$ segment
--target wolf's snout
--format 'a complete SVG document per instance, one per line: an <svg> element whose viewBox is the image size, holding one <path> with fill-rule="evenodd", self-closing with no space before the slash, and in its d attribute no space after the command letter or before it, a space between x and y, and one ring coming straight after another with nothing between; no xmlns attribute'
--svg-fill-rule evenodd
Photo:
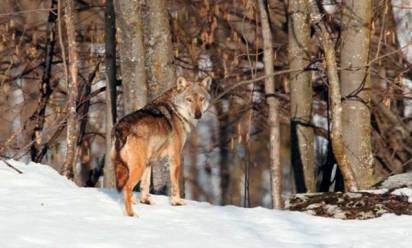
<svg viewBox="0 0 412 248"><path fill-rule="evenodd" d="M195 119L200 119L202 117L202 113L200 112L196 112L195 115Z"/></svg>

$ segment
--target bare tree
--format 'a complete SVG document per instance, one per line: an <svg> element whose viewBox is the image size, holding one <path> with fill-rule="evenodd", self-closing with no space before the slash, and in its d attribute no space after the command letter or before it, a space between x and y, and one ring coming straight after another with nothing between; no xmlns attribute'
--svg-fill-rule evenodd
<svg viewBox="0 0 412 248"><path fill-rule="evenodd" d="M310 72L292 72L290 75L290 94L291 116L291 146L292 166L294 171L297 193L307 192L316 192L316 186L314 162L314 132L311 124L312 110L312 91L311 76ZM290 69L297 69L305 68L309 62L309 51L310 31L309 16L306 8L305 8L307 0L289 1L289 31L288 56Z"/></svg>
<svg viewBox="0 0 412 248"><path fill-rule="evenodd" d="M275 96L275 87L274 76L270 76L274 73L273 58L272 37L267 10L267 6L264 0L258 0L258 4L259 8L262 30L264 53L265 74L267 77L265 80L265 87L266 101L268 105L268 123L270 131L270 159L272 194L272 202L273 208L282 208L284 204L282 197L282 168L280 162L280 135L279 131L280 127L279 116L279 104L278 100Z"/></svg>
<svg viewBox="0 0 412 248"><path fill-rule="evenodd" d="M343 137L348 163L353 169L360 189L365 189L375 183L373 175L373 158L371 144L370 88L371 89L369 64L370 42L370 34L372 11L372 0L357 1L353 0L344 0L342 10L342 42L340 58L341 67L344 68L340 73L341 83L341 88L343 99L342 105L343 109Z"/></svg>
<svg viewBox="0 0 412 248"><path fill-rule="evenodd" d="M76 18L75 15L75 4L74 0L65 0L65 21L67 38L68 48L68 56L70 76L70 82L68 82L68 111L66 149L65 161L63 167L63 175L69 178L73 178L73 169L75 161L75 151L78 134L78 118L76 109L79 89L78 72L79 57L78 50L78 46L75 38L76 34L75 23Z"/></svg>
<svg viewBox="0 0 412 248"><path fill-rule="evenodd" d="M352 191L356 191L358 188L353 170L348 162L343 143L342 111L341 94L340 90L336 59L336 54L332 38L329 33L323 20L323 17L320 12L316 0L309 0L308 3L311 14L311 21L313 22L315 29L319 36L320 42L324 50L324 52L326 67L329 84L329 99L331 106L332 129L331 130L331 139L333 151L337 161L337 163L344 179L344 183L347 190Z"/></svg>
<svg viewBox="0 0 412 248"><path fill-rule="evenodd" d="M120 60L122 87L122 99L125 114L141 108L147 103L147 90L145 66L145 55L142 18L143 11L142 8L142 0L117 0L115 3L117 34L117 38L120 50Z"/></svg>

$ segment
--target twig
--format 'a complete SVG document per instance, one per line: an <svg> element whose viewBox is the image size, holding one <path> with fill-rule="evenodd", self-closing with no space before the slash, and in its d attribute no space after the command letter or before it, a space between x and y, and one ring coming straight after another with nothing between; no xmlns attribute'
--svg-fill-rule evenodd
<svg viewBox="0 0 412 248"><path fill-rule="evenodd" d="M58 15L58 30L59 42L62 54L62 59L64 67L64 71L66 84L68 84L69 79L68 78L68 69L66 59L65 49L64 45L62 32L61 13L62 6L61 5L61 0L58 0L58 7L57 11Z"/></svg>
<svg viewBox="0 0 412 248"><path fill-rule="evenodd" d="M3 160L4 164L6 164L6 165L14 170L20 174L23 174L23 172L15 167L5 160Z"/></svg>
<svg viewBox="0 0 412 248"><path fill-rule="evenodd" d="M55 14L54 10L56 9L50 8L42 8L44 9L39 9L27 10L12 12L4 13L0 13L0 16L10 16L14 15L29 14L35 12L51 11L52 12Z"/></svg>
<svg viewBox="0 0 412 248"><path fill-rule="evenodd" d="M229 87L224 91L216 97L214 99L212 105L223 97L230 92L239 87L245 85L258 82L259 81L266 79L266 78L276 76L293 72L298 72L306 70L304 69L306 68L303 68L299 69L289 69L277 71L271 74L258 77L248 80L242 81Z"/></svg>

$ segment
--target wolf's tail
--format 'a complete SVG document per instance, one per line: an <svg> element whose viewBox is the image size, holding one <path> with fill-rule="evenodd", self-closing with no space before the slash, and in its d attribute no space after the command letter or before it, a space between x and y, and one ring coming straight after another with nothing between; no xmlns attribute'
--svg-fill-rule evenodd
<svg viewBox="0 0 412 248"><path fill-rule="evenodd" d="M114 168L116 184L116 188L118 192L120 192L126 184L129 177L129 169L125 161L121 158L120 153L121 149L122 149L126 142L127 136L125 136L121 130L115 127L113 129L112 135L112 139L114 139L114 144L112 148L112 155L111 155Z"/></svg>

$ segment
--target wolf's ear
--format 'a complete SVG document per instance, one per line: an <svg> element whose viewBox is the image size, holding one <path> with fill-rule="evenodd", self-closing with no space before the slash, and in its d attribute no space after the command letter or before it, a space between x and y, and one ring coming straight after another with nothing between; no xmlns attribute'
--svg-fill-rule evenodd
<svg viewBox="0 0 412 248"><path fill-rule="evenodd" d="M208 76L202 80L200 84L203 87L207 90L209 91L211 86L212 80L213 79L209 76Z"/></svg>
<svg viewBox="0 0 412 248"><path fill-rule="evenodd" d="M180 92L180 90L184 90L185 88L189 86L190 83L184 78L182 77L178 77L177 80L176 85L177 83L177 88Z"/></svg>

